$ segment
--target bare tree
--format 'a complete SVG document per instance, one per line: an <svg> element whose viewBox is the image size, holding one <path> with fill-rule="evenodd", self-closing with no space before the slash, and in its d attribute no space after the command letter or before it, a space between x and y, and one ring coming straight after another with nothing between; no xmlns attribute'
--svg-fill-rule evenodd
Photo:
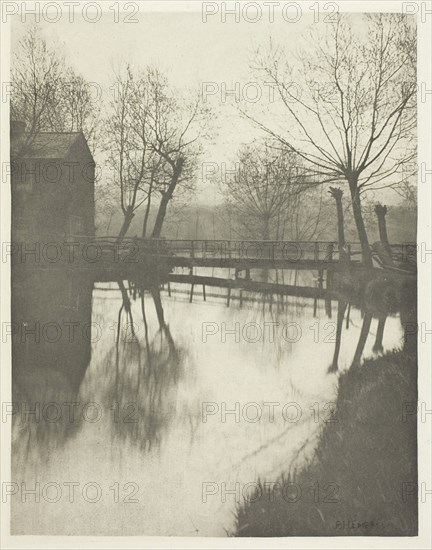
<svg viewBox="0 0 432 550"><path fill-rule="evenodd" d="M118 239L122 240L126 234L136 211L142 204L146 204L143 222L142 237L146 237L151 209L156 201L157 213L151 236L156 238L160 236L168 205L175 193L189 191L193 188L195 163L199 149L196 144L203 132L206 112L202 107L199 99L191 104L181 100L178 93L171 89L166 78L156 69L150 68L134 73L129 66L125 75L117 75L115 81L115 96L111 103L111 111L106 122L108 160L113 180L119 187L121 208L124 216L124 220Z"/></svg>
<svg viewBox="0 0 432 550"><path fill-rule="evenodd" d="M91 84L86 81L81 75L77 74L69 67L67 67L65 73L60 80L60 89L56 114L56 119L55 129L59 131L68 132L82 131L85 137L90 149L93 155L98 150L101 144L101 127L100 123L101 105L101 89L95 83Z"/></svg>
<svg viewBox="0 0 432 550"><path fill-rule="evenodd" d="M162 176L156 189L160 196L160 200L151 237L156 238L160 237L168 206L174 195L190 193L194 190L196 169L198 157L201 151L201 140L209 136L209 109L203 104L201 95L197 93L189 97L183 97L175 90L169 87L167 80L157 71L153 71L153 85L152 89L154 107L151 118L151 125L154 141L153 149L160 159Z"/></svg>
<svg viewBox="0 0 432 550"><path fill-rule="evenodd" d="M221 189L228 209L238 222L242 236L254 237L266 240L278 240L288 237L299 240L305 240L313 237L319 224L320 204L320 191L315 184L309 185L305 177L301 159L295 154L286 150L281 151L272 147L270 142L245 145L239 149L236 173L221 183ZM304 216L304 205L306 197L310 201L312 195L318 206L318 211L313 213L310 207L308 216Z"/></svg>
<svg viewBox="0 0 432 550"><path fill-rule="evenodd" d="M281 107L277 114L279 120L284 114L283 125L277 122L264 124L256 115L244 111L246 116L290 151L296 153L304 162L309 171L323 183L348 183L354 217L362 249L363 262L367 265L373 264L361 207L361 194L370 189L402 188L412 176L414 171L405 169L415 158L416 96L416 40L414 24L410 18L395 14L372 14L365 16L355 30L348 15L339 15L335 23L328 26L325 36L315 36L312 44L301 53L301 63L292 62L281 49L273 46L263 55L257 52L256 67L267 82L271 82L277 91L280 102L274 104Z"/></svg>
<svg viewBox="0 0 432 550"><path fill-rule="evenodd" d="M49 46L37 27L32 27L22 39L12 61L12 80L11 119L25 122L26 126L25 140L20 144L23 148L31 146L34 136L41 131L57 131L62 132L83 131L91 149L95 150L100 107L93 94L90 85L67 64L63 55L55 47Z"/></svg>
<svg viewBox="0 0 432 550"><path fill-rule="evenodd" d="M115 74L114 95L110 105L110 112L105 122L105 129L106 137L105 148L108 153L107 163L110 168L112 182L119 186L120 196L120 205L124 218L118 237L119 243L123 240L135 215L135 211L146 201L150 204L154 170L149 168L154 165L154 153L151 140L149 124L150 111L153 107L151 103L152 99L144 82L135 80L131 68L127 67L125 74Z"/></svg>
<svg viewBox="0 0 432 550"><path fill-rule="evenodd" d="M19 47L12 60L12 67L11 71L12 81L11 114L12 119L23 121L26 125L27 133L31 136L44 129L51 129L53 124L52 116L56 98L58 94L59 82L64 71L64 58L56 51L49 48L46 41L42 39L37 28L33 26L21 41Z"/></svg>

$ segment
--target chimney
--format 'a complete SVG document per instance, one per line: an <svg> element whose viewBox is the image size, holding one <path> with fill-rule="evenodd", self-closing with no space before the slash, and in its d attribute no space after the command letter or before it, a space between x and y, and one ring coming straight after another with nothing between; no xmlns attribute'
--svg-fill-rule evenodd
<svg viewBox="0 0 432 550"><path fill-rule="evenodd" d="M25 122L21 121L12 121L11 119L10 124L10 140L12 141L17 139L23 136L25 132Z"/></svg>

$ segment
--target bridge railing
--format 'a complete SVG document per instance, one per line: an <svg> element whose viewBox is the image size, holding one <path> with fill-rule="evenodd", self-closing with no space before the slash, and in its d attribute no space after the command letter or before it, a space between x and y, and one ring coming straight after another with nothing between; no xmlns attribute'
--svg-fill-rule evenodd
<svg viewBox="0 0 432 550"><path fill-rule="evenodd" d="M392 257L393 261L404 263L417 263L417 251L418 247L416 243L409 242L405 243L392 245L391 246Z"/></svg>
<svg viewBox="0 0 432 550"><path fill-rule="evenodd" d="M259 241L255 240L197 239L145 239L137 237L125 237L120 244L117 235L92 236L88 235L72 235L66 234L39 234L36 240L33 235L27 235L23 240L25 244L39 241L42 246L54 243L64 244L70 242L79 247L88 248L100 248L101 256L109 259L113 253L117 258L133 254L150 257L167 258L179 257L184 258L236 260L288 260L339 261L338 243L334 241L293 241L271 240ZM416 245L411 243L400 245L393 245L392 250L396 256L406 255L415 256ZM348 256L353 260L361 260L361 244L356 242L348 242L345 247Z"/></svg>
<svg viewBox="0 0 432 550"><path fill-rule="evenodd" d="M338 260L337 243L326 241L266 241L244 240L165 240L166 248L175 255L186 257L205 259L213 258L239 260L257 259L270 260L290 260L311 259L317 261L330 260Z"/></svg>

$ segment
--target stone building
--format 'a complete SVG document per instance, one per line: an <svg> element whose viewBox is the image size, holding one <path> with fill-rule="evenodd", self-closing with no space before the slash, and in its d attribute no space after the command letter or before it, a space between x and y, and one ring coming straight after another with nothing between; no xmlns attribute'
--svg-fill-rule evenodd
<svg viewBox="0 0 432 550"><path fill-rule="evenodd" d="M25 130L25 125L20 122L11 122L11 173L12 195L12 241L39 239L43 241L74 236L94 236L95 230L94 213L95 209L94 200L95 164L86 140L82 132L41 132L31 136Z"/></svg>

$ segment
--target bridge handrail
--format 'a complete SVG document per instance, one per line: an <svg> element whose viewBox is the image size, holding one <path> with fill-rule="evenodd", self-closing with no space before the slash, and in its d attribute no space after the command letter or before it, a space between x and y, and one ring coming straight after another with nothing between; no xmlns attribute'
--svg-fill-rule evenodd
<svg viewBox="0 0 432 550"><path fill-rule="evenodd" d="M323 244L328 244L332 243L337 244L337 240L281 240L237 239L174 239L161 237L159 238L147 238L127 236L123 238L123 242L133 241L152 242L174 242L185 243L198 242L251 243L259 243L310 244L316 243ZM97 235L75 234L72 235L68 233L38 233L38 236L56 239L62 238L63 239L92 239L93 241L102 240L118 240L118 235ZM350 244L361 244L354 242L350 242ZM29 238L34 235L28 234Z"/></svg>
<svg viewBox="0 0 432 550"><path fill-rule="evenodd" d="M279 240L229 239L174 239L158 238L126 237L118 244L118 235L84 235L56 234L47 233L38 235L39 238L47 238L54 242L61 240L68 243L84 241L86 243L98 243L102 245L111 245L125 247L136 244L151 248L155 245L158 251L160 243L163 252L167 247L174 251L203 252L203 249L198 245L202 243L206 246L223 245L225 249L233 251L239 246L258 245L265 247L268 245L277 246L292 246L308 248L312 251L315 249L321 250L325 247L333 246L333 253L338 253L337 240L301 240L297 241ZM408 242L404 243L390 244L393 253L403 250L405 248L417 246L415 242ZM358 254L361 249L361 243L353 241L349 242L347 240L346 245L351 247L351 254ZM33 235L27 235L30 239Z"/></svg>

